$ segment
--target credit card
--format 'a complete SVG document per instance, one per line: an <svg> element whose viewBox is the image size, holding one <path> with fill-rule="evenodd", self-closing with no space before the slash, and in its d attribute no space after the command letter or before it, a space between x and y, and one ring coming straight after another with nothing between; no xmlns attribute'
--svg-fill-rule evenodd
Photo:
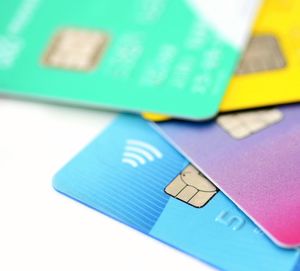
<svg viewBox="0 0 300 271"><path fill-rule="evenodd" d="M300 245L300 184L299 180L300 172L300 105L291 105L277 108L239 113L220 115L215 122L200 123L172 121L156 124L156 126L175 147L179 150L218 187L231 199L278 244L285 247L295 247Z"/></svg>
<svg viewBox="0 0 300 271"><path fill-rule="evenodd" d="M264 3L254 27L254 31L234 77L233 78L225 95L220 110L223 112L262 107L298 102L300 101L300 79L299 81L300 67L300 2L296 0L265 0ZM146 119L154 121L165 121L168 117L150 113L142 114Z"/></svg>
<svg viewBox="0 0 300 271"><path fill-rule="evenodd" d="M136 111L149 111L187 119L208 119L216 114L232 74L246 45L257 10L260 5L260 0L230 0L225 2L221 0L179 0L175 1L161 0L92 0L82 1L60 0L0 0L0 5L6 8L0 19L0 88L2 92L24 96L98 107Z"/></svg>
<svg viewBox="0 0 300 271"><path fill-rule="evenodd" d="M269 106L272 105L296 102L300 102L300 82L299 78L300 70L300 4L299 0L266 0L254 28L254 32L247 49L226 94L221 106L221 111L227 111Z"/></svg>
<svg viewBox="0 0 300 271"><path fill-rule="evenodd" d="M274 245L236 206L160 136L149 123L138 117L123 115L118 117L89 145L63 168L57 174L54 179L54 186L58 191L145 234L161 241L184 252L224 270L270 270L274 271L295 270L296 266L299 261L299 250L285 250Z"/></svg>

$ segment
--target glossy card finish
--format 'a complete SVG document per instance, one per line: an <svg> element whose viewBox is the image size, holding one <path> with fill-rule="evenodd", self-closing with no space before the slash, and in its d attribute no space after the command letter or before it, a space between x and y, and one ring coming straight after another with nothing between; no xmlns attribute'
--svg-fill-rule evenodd
<svg viewBox="0 0 300 271"><path fill-rule="evenodd" d="M297 270L296 266L299 261L299 251L282 249L276 246L223 194L219 191L200 174L145 121L141 118L123 115L119 117L90 144L61 170L56 175L54 179L54 187L62 193L129 226L197 258L207 262L223 270L241 270L241 265L245 271L262 270L282 271L289 270Z"/></svg>
<svg viewBox="0 0 300 271"><path fill-rule="evenodd" d="M191 119L207 119L213 117L219 110L219 106L230 79L248 39L261 0L232 0L224 2L223 0L179 0L175 1L159 0L152 1L146 0L92 0L82 1L60 0L0 0L0 5L7 7L0 19L0 91L33 98L67 102L75 104L133 111L147 111Z"/></svg>
<svg viewBox="0 0 300 271"><path fill-rule="evenodd" d="M218 187L224 192L272 238L279 245L287 247L295 247L300 245L300 184L299 180L300 172L300 105L292 105L273 109L226 115L221 115L216 122L199 123L172 121L156 124L157 129L200 170Z"/></svg>

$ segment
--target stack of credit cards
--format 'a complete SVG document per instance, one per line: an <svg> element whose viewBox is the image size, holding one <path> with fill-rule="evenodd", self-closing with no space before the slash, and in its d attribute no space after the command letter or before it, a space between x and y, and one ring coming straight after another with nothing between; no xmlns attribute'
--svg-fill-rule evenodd
<svg viewBox="0 0 300 271"><path fill-rule="evenodd" d="M89 107L121 111L96 138L54 176L53 185L56 190L112 218L222 270L252 270L300 271L300 34L300 0L128 0L124 1L108 0L73 1L69 0L0 0L5 9L0 18L0 92L8 96ZM141 113L141 117L129 112Z"/></svg>
<svg viewBox="0 0 300 271"><path fill-rule="evenodd" d="M285 249L277 246L263 234L259 228L243 213L212 183L185 158L181 155L157 133L151 124L138 117L125 115L120 115L89 145L63 168L57 174L54 179L54 186L58 191L150 236L181 250L186 253L224 270L270 270L274 271L299 270L300 266L300 251L296 249ZM278 212L278 202L274 202L264 210L266 217L270 211ZM291 214L290 220L296 219L297 213L290 214L297 206L286 215ZM253 182L252 193L260 188ZM267 197L272 191L267 191ZM223 168L222 164L215 165ZM292 227L291 223L284 223Z"/></svg>

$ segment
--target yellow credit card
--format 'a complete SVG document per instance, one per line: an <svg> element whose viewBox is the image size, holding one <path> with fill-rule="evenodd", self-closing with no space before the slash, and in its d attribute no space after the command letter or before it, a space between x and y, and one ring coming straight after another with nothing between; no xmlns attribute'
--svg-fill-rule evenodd
<svg viewBox="0 0 300 271"><path fill-rule="evenodd" d="M221 107L222 112L228 111L288 103L300 101L300 1L296 0L266 0L254 28L254 32L247 49L226 94Z"/></svg>
<svg viewBox="0 0 300 271"><path fill-rule="evenodd" d="M300 102L300 1L296 0L265 0L258 19L255 24L253 34L239 66L237 69L236 74L232 80L223 100L220 110L222 112L254 108L296 102ZM165 116L156 115L147 113L143 116L154 121L160 121L167 120Z"/></svg>

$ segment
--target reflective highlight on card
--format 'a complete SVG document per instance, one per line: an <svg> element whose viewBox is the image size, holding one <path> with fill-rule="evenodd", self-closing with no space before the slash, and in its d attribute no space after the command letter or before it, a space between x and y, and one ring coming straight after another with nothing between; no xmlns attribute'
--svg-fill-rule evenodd
<svg viewBox="0 0 300 271"><path fill-rule="evenodd" d="M278 244L287 247L295 247L300 245L300 218L299 214L300 206L300 184L298 180L300 175L300 121L300 105L291 105L274 109L261 110L220 115L215 122L200 123L173 121L164 122L155 124L159 131L178 149L219 188L224 192Z"/></svg>
<svg viewBox="0 0 300 271"><path fill-rule="evenodd" d="M82 203L148 235L197 258L209 263L223 270L241 270L241 265L244 271L263 270L282 271L295 270L296 266L299 261L299 251L282 249L274 245L244 214L198 171L160 136L156 132L152 126L141 118L123 115L117 118L90 144L61 170L56 175L54 179L54 187L62 193ZM124 157L134 162L124 161Z"/></svg>
<svg viewBox="0 0 300 271"><path fill-rule="evenodd" d="M108 108L138 112L147 111L188 119L209 119L216 115L231 77L244 49L261 0L228 0L225 4L224 0L179 0L175 1L161 0L129 0L125 1L111 0L92 0L82 1L60 0L0 0L0 5L6 7L6 13L1 15L0 26L0 91L30 97L55 101L60 101L87 106ZM174 17L180 25L174 30Z"/></svg>

